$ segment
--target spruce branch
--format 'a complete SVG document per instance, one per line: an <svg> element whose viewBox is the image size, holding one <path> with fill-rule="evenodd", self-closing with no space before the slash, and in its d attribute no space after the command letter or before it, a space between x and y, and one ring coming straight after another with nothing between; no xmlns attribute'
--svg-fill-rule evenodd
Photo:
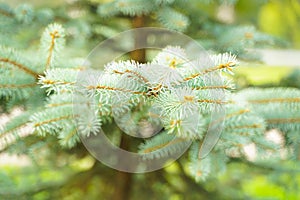
<svg viewBox="0 0 300 200"><path fill-rule="evenodd" d="M36 127L42 126L48 124L59 121L66 119L70 119L73 118L73 115L64 115L66 116L62 116L55 118L54 118L47 120L39 122L34 123L33 126Z"/></svg>
<svg viewBox="0 0 300 200"><path fill-rule="evenodd" d="M177 138L179 139L174 139L176 140L169 141L165 143L150 147L147 148L142 150L143 153L148 153L153 152L159 150L164 147L168 145L174 145L179 142L181 142L184 140L181 138ZM142 146L141 148L143 148Z"/></svg>
<svg viewBox="0 0 300 200"><path fill-rule="evenodd" d="M218 85L214 86L197 86L192 89L199 90L204 90L219 89L233 89L233 87L226 85Z"/></svg>
<svg viewBox="0 0 300 200"><path fill-rule="evenodd" d="M34 16L34 12L32 6L28 4L22 4L17 7L16 8L14 14L15 12L15 16L17 20L23 23L28 24L33 20Z"/></svg>
<svg viewBox="0 0 300 200"><path fill-rule="evenodd" d="M71 148L75 146L80 140L80 138L79 138L76 126L71 126L69 127L58 135L59 142L61 146L68 148Z"/></svg>
<svg viewBox="0 0 300 200"><path fill-rule="evenodd" d="M262 99L248 100L249 103L254 104L260 104L275 103L299 103L300 101L300 97L296 97L298 98L276 98Z"/></svg>
<svg viewBox="0 0 300 200"><path fill-rule="evenodd" d="M115 4L115 5L119 10L122 14L132 16L139 16L148 14L155 9L155 5L154 7L151 1L139 0L117 0Z"/></svg>
<svg viewBox="0 0 300 200"><path fill-rule="evenodd" d="M223 100L218 100L204 99L200 99L196 101L200 103L204 103L219 104L226 104L231 102L221 101Z"/></svg>
<svg viewBox="0 0 300 200"><path fill-rule="evenodd" d="M2 127L0 127L0 144L4 145L5 146L12 142L13 141L17 138L20 138L25 132L27 135L27 131L32 131L26 128L27 127L31 127L30 121L29 120L29 116L33 113L29 111L27 111L15 117L14 117L7 123Z"/></svg>
<svg viewBox="0 0 300 200"><path fill-rule="evenodd" d="M38 84L42 84L42 88L47 88L48 93L52 92L50 91L54 91L57 93L67 92L71 92L74 88L79 70L66 68L67 69L61 68L57 68L55 69L50 69L46 71L45 70L44 76L39 76L39 79Z"/></svg>
<svg viewBox="0 0 300 200"><path fill-rule="evenodd" d="M58 55L59 55L65 44L65 38L64 40L65 35L65 31L60 24L59 24L53 23L55 24L50 24L46 29L42 35L41 40L41 50L45 52L47 56L46 59L45 68L46 70L50 68L50 67L54 67L56 63Z"/></svg>
<svg viewBox="0 0 300 200"><path fill-rule="evenodd" d="M0 4L0 15L4 15L2 16L13 18L14 16L13 10L7 5L5 4Z"/></svg>
<svg viewBox="0 0 300 200"><path fill-rule="evenodd" d="M96 89L99 90L103 90L101 89L106 90L117 91L126 92L134 94L141 94L145 95L146 94L145 92L137 91L133 91L122 88L118 88L106 86L98 85L91 85L87 86L87 89L90 90Z"/></svg>
<svg viewBox="0 0 300 200"><path fill-rule="evenodd" d="M209 68L207 68L202 70L201 72L197 73L194 74L184 78L184 81L188 81L192 79L194 79L200 76L202 76L206 74L222 70L224 70L227 72L232 72L232 69L238 65L238 63L235 56L230 53L226 53L224 54L214 55L210 58L212 61L214 65L215 66L204 66ZM201 61L202 60L198 61L201 62ZM199 65L201 66L200 63ZM197 66L197 63L196 64Z"/></svg>
<svg viewBox="0 0 300 200"><path fill-rule="evenodd" d="M77 116L72 113L72 104L71 106L67 106L51 108L46 109L42 111L37 112L30 116L30 120L33 125L35 131L39 134L43 136L47 133L54 134L58 133L58 131L61 131L69 126L69 125L74 123L73 121Z"/></svg>
<svg viewBox="0 0 300 200"><path fill-rule="evenodd" d="M97 14L101 16L102 17L111 17L120 13L120 10L117 8L116 3L114 0L113 2L109 2L104 4L99 5L97 8Z"/></svg>
<svg viewBox="0 0 300 200"><path fill-rule="evenodd" d="M21 88L36 87L38 85L35 83L29 83L27 84L0 84L0 88L8 88L12 89Z"/></svg>
<svg viewBox="0 0 300 200"><path fill-rule="evenodd" d="M300 92L298 89L288 88L275 88L261 89L256 88L252 89L247 89L242 91L237 94L237 98L239 101L243 101L249 104L249 108L260 115L262 117L268 122L269 128L278 128L285 132L295 131L300 130L299 121L300 96Z"/></svg>
<svg viewBox="0 0 300 200"><path fill-rule="evenodd" d="M274 118L276 119L267 119L267 122L271 124L277 124L292 123L298 123L300 122L300 118L287 118L283 119L277 118L278 119Z"/></svg>
<svg viewBox="0 0 300 200"><path fill-rule="evenodd" d="M190 21L188 17L181 13L177 11L172 8L168 7L164 7L158 11L157 16L159 22L166 27L173 30L180 31L185 31L188 26L190 23Z"/></svg>
<svg viewBox="0 0 300 200"><path fill-rule="evenodd" d="M123 72L117 70L113 70L113 74L114 73L122 75L127 73L128 74L133 74L131 75L139 79L144 83L149 83L149 80L140 74L138 72L127 69Z"/></svg>
<svg viewBox="0 0 300 200"><path fill-rule="evenodd" d="M19 124L15 126L10 128L6 127L6 129L2 130L0 134L0 139L6 138L9 134L14 133L16 131L17 131L22 128L26 126L28 122L29 121L25 121L25 122Z"/></svg>
<svg viewBox="0 0 300 200"><path fill-rule="evenodd" d="M13 65L14 66L21 70L37 79L39 76L40 75L36 72L35 72L28 67L23 65L23 64L17 62L8 58L6 58L0 57L0 62L1 62Z"/></svg>
<svg viewBox="0 0 300 200"><path fill-rule="evenodd" d="M180 152L182 149L187 143L185 139L174 137L174 135L168 134L165 132L163 132L158 135L152 138L139 146L139 152L143 154L145 159L149 159L165 157L175 152Z"/></svg>

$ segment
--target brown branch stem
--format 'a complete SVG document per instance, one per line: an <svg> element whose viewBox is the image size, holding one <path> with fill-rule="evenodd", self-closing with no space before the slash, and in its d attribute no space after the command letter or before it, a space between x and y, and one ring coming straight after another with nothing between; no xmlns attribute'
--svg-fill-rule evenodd
<svg viewBox="0 0 300 200"><path fill-rule="evenodd" d="M15 66L16 67L28 74L32 76L36 79L40 76L39 75L38 73L23 65L15 61L11 60L7 58L0 58L0 62L8 63Z"/></svg>

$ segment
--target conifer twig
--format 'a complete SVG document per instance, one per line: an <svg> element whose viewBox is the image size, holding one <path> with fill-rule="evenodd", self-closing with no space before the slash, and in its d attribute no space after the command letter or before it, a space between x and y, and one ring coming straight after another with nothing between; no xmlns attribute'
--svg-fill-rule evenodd
<svg viewBox="0 0 300 200"><path fill-rule="evenodd" d="M274 119L266 119L267 122L271 124L277 124L292 123L300 123L300 118L278 118Z"/></svg>
<svg viewBox="0 0 300 200"><path fill-rule="evenodd" d="M146 148L148 149L143 150L143 153L149 153L160 149L168 145L172 145L186 140L182 139L183 138L177 138L175 139L174 139L170 141L166 142L168 143L160 144L152 147Z"/></svg>
<svg viewBox="0 0 300 200"><path fill-rule="evenodd" d="M51 43L48 51L48 55L46 63L46 70L48 69L51 63L52 56L55 44L55 40L58 38L60 38L60 36L58 32L59 31L54 30L56 31L50 32L51 39Z"/></svg>
<svg viewBox="0 0 300 200"><path fill-rule="evenodd" d="M184 81L188 81L197 77L204 75L208 73L212 73L211 72L223 69L225 69L225 68L231 71L232 71L232 67L236 65L234 62L227 62L229 63L221 64L219 65L205 70L199 73L196 73L188 77L184 78Z"/></svg>
<svg viewBox="0 0 300 200"><path fill-rule="evenodd" d="M300 98L273 98L269 99L262 99L252 100L248 100L249 103L256 104L274 103L296 103L300 102Z"/></svg>
<svg viewBox="0 0 300 200"><path fill-rule="evenodd" d="M38 85L35 83L29 83L27 84L0 84L0 88L11 88L9 89L18 88L25 88L34 87Z"/></svg>
<svg viewBox="0 0 300 200"><path fill-rule="evenodd" d="M0 62L2 62L10 64L18 68L28 74L32 76L36 79L40 76L39 75L37 72L35 72L29 68L15 61L11 60L7 58L0 58Z"/></svg>

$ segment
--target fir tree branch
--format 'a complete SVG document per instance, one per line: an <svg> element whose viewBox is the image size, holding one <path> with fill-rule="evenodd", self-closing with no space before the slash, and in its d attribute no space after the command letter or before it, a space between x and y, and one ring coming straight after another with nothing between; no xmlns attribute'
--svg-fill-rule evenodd
<svg viewBox="0 0 300 200"><path fill-rule="evenodd" d="M37 83L29 83L27 84L0 84L0 88L24 88L33 87L37 86Z"/></svg>
<svg viewBox="0 0 300 200"><path fill-rule="evenodd" d="M259 124L252 124L248 125L245 125L235 126L225 128L230 130L231 129L250 129L261 128L263 127Z"/></svg>
<svg viewBox="0 0 300 200"><path fill-rule="evenodd" d="M65 31L61 25L59 24L54 23L49 25L48 26L43 33L41 39L41 48L44 52L45 58L46 59L45 68L46 70L55 65L57 59L60 55L61 50L64 48L65 42Z"/></svg>
<svg viewBox="0 0 300 200"><path fill-rule="evenodd" d="M200 90L215 89L231 89L233 88L227 85L218 85L220 86L216 85L218 86L201 86L193 87L194 90Z"/></svg>
<svg viewBox="0 0 300 200"><path fill-rule="evenodd" d="M47 104L47 107L51 108L63 106L78 105L87 104L87 105L91 104L88 102L84 103L84 102L79 103L71 102L64 102L62 103L53 103ZM100 108L104 106L103 105L102 103L98 103L98 107ZM111 107L119 107L123 105L121 104L117 104L119 105L114 105ZM108 112L108 115L112 114L111 110L109 114ZM101 115L101 111L99 114ZM122 103L125 104L127 103Z"/></svg>
<svg viewBox="0 0 300 200"><path fill-rule="evenodd" d="M47 104L47 107L51 107L51 108L55 107L64 106L76 104L73 102L65 102L63 103L53 103Z"/></svg>
<svg viewBox="0 0 300 200"><path fill-rule="evenodd" d="M142 152L144 153L148 153L153 152L162 148L169 145L173 145L180 142L184 141L186 140L181 138L178 138L174 139L170 141L169 141L166 143L160 144L156 146L151 147L143 150Z"/></svg>
<svg viewBox="0 0 300 200"><path fill-rule="evenodd" d="M32 76L36 79L38 79L39 75L38 73L33 71L29 68L15 61L11 60L7 58L0 58L0 62L2 62L10 64L18 68L28 74Z"/></svg>
<svg viewBox="0 0 300 200"><path fill-rule="evenodd" d="M240 115L250 112L250 110L248 109L243 109L239 110L239 111L228 114L224 117L219 118L212 122L211 126L212 126L223 121L223 120L227 119Z"/></svg>
<svg viewBox="0 0 300 200"><path fill-rule="evenodd" d="M75 83L76 82L72 82L62 81L61 80L57 81L48 79L44 79L43 81L42 79L42 83L50 85L74 85Z"/></svg>
<svg viewBox="0 0 300 200"><path fill-rule="evenodd" d="M269 99L262 99L252 100L248 100L249 103L256 104L274 103L296 103L300 102L300 98L273 98Z"/></svg>
<svg viewBox="0 0 300 200"><path fill-rule="evenodd" d="M267 122L271 124L277 124L292 123L300 123L300 118L279 118L275 119L266 119Z"/></svg>
<svg viewBox="0 0 300 200"><path fill-rule="evenodd" d="M29 122L29 116L33 113L28 111L29 112L24 112L21 114L15 117L10 118L10 120L6 123L4 125L3 130L1 127L0 134L0 143L2 139L4 142L5 140L5 143L9 144L14 141L15 141L15 138L20 137L26 136L27 134L32 132L32 127L30 123Z"/></svg>
<svg viewBox="0 0 300 200"><path fill-rule="evenodd" d="M101 89L115 91L119 91L131 93L135 94L139 94L146 95L146 93L145 92L137 91L127 90L129 89L118 88L107 86L98 85L94 86L95 85L90 85L85 87L90 90L95 89Z"/></svg>
<svg viewBox="0 0 300 200"><path fill-rule="evenodd" d="M76 126L75 128L71 130L69 134L64 138L64 141L66 141L66 144L77 132Z"/></svg>
<svg viewBox="0 0 300 200"><path fill-rule="evenodd" d="M113 70L113 72L117 74L121 74L121 75L126 73L133 74L134 75L145 83L149 83L149 80L143 76L136 72L131 70L126 69L124 72L119 71L117 70Z"/></svg>
<svg viewBox="0 0 300 200"><path fill-rule="evenodd" d="M239 115L250 112L250 110L248 109L242 109L236 112L232 113L231 113L225 116L227 117L224 118L229 118Z"/></svg>
<svg viewBox="0 0 300 200"><path fill-rule="evenodd" d="M202 75L216 71L223 69L227 69L231 71L232 71L232 67L236 65L236 63L232 62L227 62L229 63L221 64L212 68L207 69L202 72L201 75Z"/></svg>
<svg viewBox="0 0 300 200"><path fill-rule="evenodd" d="M64 116L63 116L55 118L48 120L47 120L40 122L34 124L34 127L37 127L42 125L47 124L54 122L55 122L66 119L70 119L76 117L75 115L66 115Z"/></svg>
<svg viewBox="0 0 300 200"><path fill-rule="evenodd" d="M201 99L196 101L199 103L206 103L221 104L226 104L231 103L227 101L217 100L205 99Z"/></svg>
<svg viewBox="0 0 300 200"><path fill-rule="evenodd" d="M14 17L14 14L7 11L3 9L0 9L0 14L7 17L12 17L10 18Z"/></svg>
<svg viewBox="0 0 300 200"><path fill-rule="evenodd" d="M206 74L216 71L224 69L229 69L227 70L232 71L232 67L233 67L237 64L235 63L230 61L230 62L222 64L219 65L208 69L206 69L203 71L199 73L196 73L190 76L183 79L184 81L188 81L190 80Z"/></svg>
<svg viewBox="0 0 300 200"><path fill-rule="evenodd" d="M23 123L18 125L19 126L14 127L10 129L6 130L0 134L0 138L6 137L7 135L16 130L20 129L28 124L28 121L27 121Z"/></svg>
<svg viewBox="0 0 300 200"><path fill-rule="evenodd" d="M46 70L48 69L51 63L53 52L55 44L55 40L58 38L60 38L60 36L57 30L54 30L56 31L50 32L51 39L51 43L48 51L48 55L46 63Z"/></svg>

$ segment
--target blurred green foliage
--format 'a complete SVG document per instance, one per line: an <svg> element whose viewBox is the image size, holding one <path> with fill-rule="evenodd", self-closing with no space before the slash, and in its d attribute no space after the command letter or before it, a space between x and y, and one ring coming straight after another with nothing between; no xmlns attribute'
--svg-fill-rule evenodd
<svg viewBox="0 0 300 200"><path fill-rule="evenodd" d="M281 85L286 86L300 88L300 69L294 69L294 70L284 77L283 78L281 81Z"/></svg>
<svg viewBox="0 0 300 200"><path fill-rule="evenodd" d="M300 48L300 4L298 0L255 0L251 1L243 0L239 0L236 6L236 18L237 22L241 23L245 23L254 24L262 31L269 34L276 36L286 41L288 41L291 48Z"/></svg>
<svg viewBox="0 0 300 200"><path fill-rule="evenodd" d="M261 30L267 33L275 35L287 40L292 43L292 47L296 48L300 48L300 5L298 0L273 0L262 6L259 13L258 19L258 23Z"/></svg>

